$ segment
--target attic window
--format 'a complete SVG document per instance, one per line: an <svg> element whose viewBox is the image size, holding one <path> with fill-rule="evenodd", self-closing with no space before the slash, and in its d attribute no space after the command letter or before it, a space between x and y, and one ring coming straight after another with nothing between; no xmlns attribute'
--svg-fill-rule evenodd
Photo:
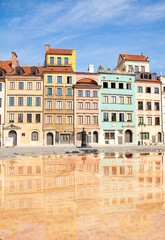
<svg viewBox="0 0 165 240"><path fill-rule="evenodd" d="M15 75L23 75L23 69L20 67L16 67L15 70Z"/></svg>
<svg viewBox="0 0 165 240"><path fill-rule="evenodd" d="M31 75L38 75L38 68L36 67L32 67L31 70Z"/></svg>

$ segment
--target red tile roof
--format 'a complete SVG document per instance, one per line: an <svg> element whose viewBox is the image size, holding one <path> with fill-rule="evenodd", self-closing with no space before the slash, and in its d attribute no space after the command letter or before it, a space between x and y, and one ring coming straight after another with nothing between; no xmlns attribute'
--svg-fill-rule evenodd
<svg viewBox="0 0 165 240"><path fill-rule="evenodd" d="M70 49L63 49L51 48L45 53L48 54L63 55L72 55L72 50Z"/></svg>
<svg viewBox="0 0 165 240"><path fill-rule="evenodd" d="M140 61L148 61L149 63L149 60L143 55L138 55L124 54L120 54L122 58L125 58L125 60Z"/></svg>
<svg viewBox="0 0 165 240"><path fill-rule="evenodd" d="M77 81L77 84L93 84L98 85L96 81L88 78L83 78L85 79L81 79Z"/></svg>
<svg viewBox="0 0 165 240"><path fill-rule="evenodd" d="M0 68L4 69L7 73L8 73L12 71L12 61L0 61Z"/></svg>
<svg viewBox="0 0 165 240"><path fill-rule="evenodd" d="M32 66L20 66L23 70L23 75L21 76L26 76L31 75L31 70ZM41 66L35 66L38 70L38 76L41 76L45 67ZM15 75L15 70L11 71L13 72L7 73L10 75Z"/></svg>
<svg viewBox="0 0 165 240"><path fill-rule="evenodd" d="M46 67L45 72L68 72L72 73L73 71L74 70L70 67L58 67L54 66L56 67Z"/></svg>

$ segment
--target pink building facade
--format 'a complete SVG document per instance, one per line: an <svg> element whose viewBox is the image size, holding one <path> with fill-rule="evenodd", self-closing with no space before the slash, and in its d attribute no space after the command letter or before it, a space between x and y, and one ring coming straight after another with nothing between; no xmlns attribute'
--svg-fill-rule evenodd
<svg viewBox="0 0 165 240"><path fill-rule="evenodd" d="M100 107L99 98L101 85L100 87L99 82L99 75L95 73L75 73L75 83L77 83L73 86L74 90L74 107L75 111L74 116L74 126L75 132L74 131L75 140L75 144L78 146L82 145L81 144L82 133L81 135L84 126L87 136L87 141L89 145L96 144L100 143L99 142L100 128L100 115L99 111Z"/></svg>

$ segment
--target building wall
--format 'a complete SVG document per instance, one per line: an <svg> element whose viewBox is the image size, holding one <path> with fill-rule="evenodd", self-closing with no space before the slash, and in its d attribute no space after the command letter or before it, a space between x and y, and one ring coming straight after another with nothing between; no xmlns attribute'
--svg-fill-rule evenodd
<svg viewBox="0 0 165 240"><path fill-rule="evenodd" d="M3 146L3 126L5 119L5 84L4 77L0 78L1 89L0 90L0 146Z"/></svg>
<svg viewBox="0 0 165 240"><path fill-rule="evenodd" d="M137 142L141 141L141 144L148 144L157 143L158 143L158 135L159 131L162 135L161 122L161 87L160 82L155 82L149 81L143 80L145 81L139 80L141 81L136 80L136 110L137 116L136 114L137 122ZM140 132L149 133L149 137L147 140L145 136L142 138L145 138L140 140ZM143 110L139 110L138 107L138 102L143 102ZM158 125L155 124L155 119L157 116L160 120L160 124ZM151 110L147 110L147 102L151 102ZM160 104L159 105L159 110L155 110L155 102ZM151 89L151 93L146 93L146 88L148 87L152 88ZM149 126L148 118L150 117L152 118L152 122ZM159 89L159 93L154 93L154 92L155 87ZM139 124L140 119L138 118L142 117L143 119L143 124ZM142 92L138 92L138 87L142 87Z"/></svg>
<svg viewBox="0 0 165 240"><path fill-rule="evenodd" d="M44 145L47 145L47 134L52 132L53 136L53 145L60 143L62 143L60 139L60 135L65 134L69 134L70 138L66 143L73 143L73 91L72 87L73 85L74 77L73 73L57 72L51 71L53 72L45 72L44 75ZM67 101L70 101L72 104L71 109L67 109ZM57 83L57 79L58 75L62 77L62 83ZM62 90L62 95L57 95L57 88L61 88ZM62 103L61 109L58 109L57 104L58 101L61 101ZM48 76L52 76L52 83L48 83L47 79ZM52 95L47 95L48 88L52 88ZM67 83L67 77L72 77L72 83ZM67 95L67 88L71 89L71 95ZM52 108L48 106L48 101L52 101ZM57 121L60 116L62 119L61 123ZM48 117L52 117L52 122L48 121ZM71 120L68 124L68 117L71 117L72 121Z"/></svg>
<svg viewBox="0 0 165 240"><path fill-rule="evenodd" d="M42 124L43 94L43 82L42 77L38 76L7 76L6 79L6 113L4 132L4 136L5 138L9 136L9 132L13 130L17 132L17 145L25 146L26 145L42 145L43 141ZM32 132L34 132L35 130L38 134L38 140L32 140ZM23 82L24 86L24 90L19 90L19 82ZM32 101L32 105L30 106L26 106L28 105L27 100L28 97L31 97ZM37 81L41 83L41 88L40 90L36 89L36 85ZM36 106L36 97L40 97L40 106ZM32 114L32 122L29 122L27 118L27 114ZM27 86L28 82L32 82L32 88L31 90L27 89ZM21 123L18 118L18 114L23 114L23 120ZM10 106L10 98L13 97L14 99L14 106ZM22 97L23 99L23 105L19 107L19 98ZM11 90L10 83L14 81L15 87L13 90ZM40 122L38 122L36 118L36 114L40 114ZM11 114L13 114L13 118L11 120ZM13 124L14 126L11 125Z"/></svg>
<svg viewBox="0 0 165 240"><path fill-rule="evenodd" d="M122 138L122 143L125 143L125 133L127 130L131 130L133 135L132 136L132 142L136 144L136 123L135 100L135 76L131 74L127 73L117 73L111 72L113 73L100 73L100 82L102 86L101 90L100 101L101 104L100 109L100 118L102 134L102 144L106 143L113 144L119 144L119 139L118 137ZM114 139L105 139L105 133L114 134ZM116 113L116 121L111 121L111 113ZM120 113L124 113L124 121L120 121L119 116ZM108 113L108 121L104 121L103 116L104 118L104 113ZM108 84L108 88L104 88L103 85L104 81ZM123 83L123 89L119 89L119 83ZM124 97L124 103L120 103L120 97ZM115 83L116 84L115 88L111 88L111 83ZM131 113L132 117L132 121L129 121L128 117ZM131 104L128 104L128 97L131 97ZM127 89L127 84L131 84L131 89ZM115 104L113 100L112 102L112 97L116 97L116 102ZM108 98L107 103L103 103L105 102L105 97L107 97Z"/></svg>
<svg viewBox="0 0 165 240"><path fill-rule="evenodd" d="M46 61L47 65L51 66L55 66L59 65L57 63L57 57L61 57L61 62L60 66L72 66L73 71L75 72L76 70L76 50L72 50L72 54L70 55L64 55L48 54L46 56ZM68 64L65 64L64 62L64 58L65 58L67 57L69 61ZM54 57L54 63L50 63L50 57Z"/></svg>
<svg viewBox="0 0 165 240"><path fill-rule="evenodd" d="M162 84L161 87L161 93L162 97L161 95L162 99L161 97L162 105L162 124L163 138L162 140L164 143L165 139L164 137L165 133L165 77L164 76L160 76L160 80Z"/></svg>

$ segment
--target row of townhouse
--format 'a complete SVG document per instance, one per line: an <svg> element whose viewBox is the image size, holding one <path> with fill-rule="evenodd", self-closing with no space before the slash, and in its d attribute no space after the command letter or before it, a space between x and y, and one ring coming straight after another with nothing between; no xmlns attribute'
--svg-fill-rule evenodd
<svg viewBox="0 0 165 240"><path fill-rule="evenodd" d="M16 53L12 52L12 61L0 61L0 132L1 146L7 145L7 142L13 138L14 145L23 146L69 144L81 145L82 133L83 127L85 128L88 144L156 144L159 142L164 142L165 120L165 77L161 76L157 77L156 73L150 73L149 66L149 60L143 55L136 55L120 54L116 68L112 72L109 68L106 70L100 65L95 74L93 65L89 65L89 72L76 72L76 50L51 48L49 45L45 45L45 66L20 66L18 62Z"/></svg>

